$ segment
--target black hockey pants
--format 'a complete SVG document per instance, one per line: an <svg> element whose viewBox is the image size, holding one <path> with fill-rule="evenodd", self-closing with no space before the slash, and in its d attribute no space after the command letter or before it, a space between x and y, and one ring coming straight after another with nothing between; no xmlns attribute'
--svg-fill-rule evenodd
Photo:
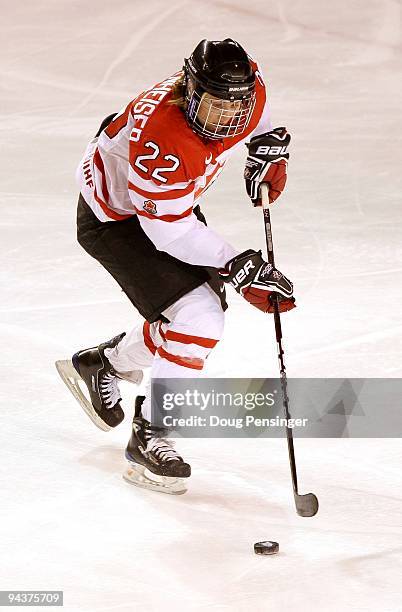
<svg viewBox="0 0 402 612"><path fill-rule="evenodd" d="M165 320L161 313L185 294L207 281L221 300L223 311L227 308L224 289L215 269L191 265L176 259L165 252L158 251L142 229L136 215L121 221L100 222L80 194L78 202L77 221L77 237L79 244L111 274L143 317L151 323L159 319ZM199 219L204 220L198 208L194 210Z"/></svg>

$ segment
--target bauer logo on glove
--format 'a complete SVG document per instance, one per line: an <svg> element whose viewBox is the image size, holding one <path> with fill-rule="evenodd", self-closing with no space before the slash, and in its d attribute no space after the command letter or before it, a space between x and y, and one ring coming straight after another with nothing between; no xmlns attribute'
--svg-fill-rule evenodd
<svg viewBox="0 0 402 612"><path fill-rule="evenodd" d="M283 156L288 153L287 152L287 146L268 146L262 145L257 148L256 155L259 156L268 156L268 155L277 157L278 156Z"/></svg>
<svg viewBox="0 0 402 612"><path fill-rule="evenodd" d="M261 253L250 249L242 253L228 262L223 270L219 271L221 279L231 284L237 292L251 304L263 312L274 313L274 306L273 297L278 297L279 312L284 312L295 308L295 301L293 297L293 284L278 270L262 259Z"/></svg>

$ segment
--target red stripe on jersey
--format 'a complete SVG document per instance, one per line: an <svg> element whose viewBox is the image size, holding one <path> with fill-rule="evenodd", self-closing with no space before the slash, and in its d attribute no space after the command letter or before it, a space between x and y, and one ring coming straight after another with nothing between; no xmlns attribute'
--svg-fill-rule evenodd
<svg viewBox="0 0 402 612"><path fill-rule="evenodd" d="M195 344L207 348L214 348L219 340L202 337L185 334L180 333L168 330L166 333L166 339L185 344Z"/></svg>
<svg viewBox="0 0 402 612"><path fill-rule="evenodd" d="M134 215L127 214L129 215L122 215L115 212L110 209L101 199L98 195L95 186L94 193L94 198L99 205L100 205L104 213L110 218L117 221L124 220L129 218L133 216Z"/></svg>
<svg viewBox="0 0 402 612"><path fill-rule="evenodd" d="M94 164L100 173L101 175L102 188L102 192L104 200L107 204L109 200L109 194L107 186L106 178L103 161L99 152L98 148L96 148L93 156Z"/></svg>
<svg viewBox="0 0 402 612"><path fill-rule="evenodd" d="M173 222L191 215L193 209L191 207L180 214L169 214L157 216L149 213L134 206L137 215L145 217L152 220L161 220L167 222Z"/></svg>
<svg viewBox="0 0 402 612"><path fill-rule="evenodd" d="M143 327L143 332L144 342L147 347L153 355L155 355L157 348L152 339L150 333L150 323L147 321L145 321Z"/></svg>
<svg viewBox="0 0 402 612"><path fill-rule="evenodd" d="M102 190L103 200L99 197L95 184L94 191L94 197L97 202L101 207L104 213L110 218L117 221L124 220L133 216L129 214L123 215L115 212L110 209L107 204L109 197L103 161L99 152L98 149L96 149L93 156L94 164L99 172L101 176Z"/></svg>
<svg viewBox="0 0 402 612"><path fill-rule="evenodd" d="M194 187L190 182L189 186L183 189L179 189L171 190L163 192L151 192L143 190L129 181L128 184L128 188L136 193L141 196L147 199L158 200L166 200L177 199L183 197L187 195L193 191Z"/></svg>
<svg viewBox="0 0 402 612"><path fill-rule="evenodd" d="M196 358L174 355L165 351L162 347L158 347L157 351L160 357L178 365L191 369L202 370L204 365L204 360Z"/></svg>
<svg viewBox="0 0 402 612"><path fill-rule="evenodd" d="M119 130L123 129L127 125L132 103L131 100L125 110L123 114L114 119L107 127L104 131L110 139L114 137L121 131Z"/></svg>

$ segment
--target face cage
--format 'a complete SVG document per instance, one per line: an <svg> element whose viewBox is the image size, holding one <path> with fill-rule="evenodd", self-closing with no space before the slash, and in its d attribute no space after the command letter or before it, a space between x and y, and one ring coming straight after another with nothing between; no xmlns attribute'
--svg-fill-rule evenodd
<svg viewBox="0 0 402 612"><path fill-rule="evenodd" d="M244 132L250 121L255 105L256 100L255 91L249 94L240 100L233 100L234 103L241 102L241 109L235 112L227 108L220 107L219 103L228 101L211 98L205 120L201 121L198 116L199 111L202 103L207 104L206 99L210 94L204 92L201 94L195 90L191 94L188 104L187 111L187 116L189 121L198 133L211 139L219 139L236 136ZM211 116L217 116L213 123L209 120Z"/></svg>

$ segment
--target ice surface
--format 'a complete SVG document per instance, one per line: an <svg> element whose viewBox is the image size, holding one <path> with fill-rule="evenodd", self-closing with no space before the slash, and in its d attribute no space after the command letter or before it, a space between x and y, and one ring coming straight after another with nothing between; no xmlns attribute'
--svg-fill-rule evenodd
<svg viewBox="0 0 402 612"><path fill-rule="evenodd" d="M402 256L401 237L401 4L393 0L318 1L281 0L133 1L99 2L38 0L3 3L0 45L1 79L1 305L2 370L1 399L1 589L64 589L66 611L128 610L337 611L402 611L401 445L399 440L303 440L296 443L301 492L315 491L321 503L317 517L303 520L294 513L285 440L182 440L178 447L193 466L190 491L179 499L132 488L121 479L130 419L107 435L95 429L60 382L52 362L118 333L133 324L138 317L113 281L75 242L75 167L87 142L104 116L120 108L138 91L172 73L201 38L234 37L261 62L269 87L274 125L286 125L293 136L288 188L272 212L277 265L294 281L299 308L282 319L289 376L401 377L402 322L401 317ZM273 323L231 293L225 336L208 361L207 375L268 377L277 375ZM249 206L242 182L243 152L236 155L216 185L206 195L204 207L210 225L240 248L264 248L261 212ZM279 556L255 557L252 543L268 539L281 542Z"/></svg>

